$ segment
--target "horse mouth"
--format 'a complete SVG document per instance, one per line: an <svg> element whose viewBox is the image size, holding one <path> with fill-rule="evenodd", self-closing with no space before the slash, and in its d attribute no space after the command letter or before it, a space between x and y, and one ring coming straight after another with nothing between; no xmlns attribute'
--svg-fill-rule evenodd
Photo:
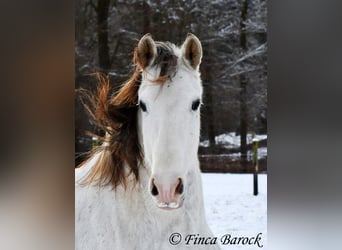
<svg viewBox="0 0 342 250"><path fill-rule="evenodd" d="M178 201L172 202L164 202L158 201L157 203L157 207L164 210L174 210L179 208L182 207L184 200L184 196L180 196L182 197L179 197Z"/></svg>

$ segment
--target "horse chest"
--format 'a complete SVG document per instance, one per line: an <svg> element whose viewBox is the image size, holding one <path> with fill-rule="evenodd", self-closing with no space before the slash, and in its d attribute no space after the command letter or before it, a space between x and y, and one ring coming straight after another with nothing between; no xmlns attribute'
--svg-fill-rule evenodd
<svg viewBox="0 0 342 250"><path fill-rule="evenodd" d="M76 249L159 249L161 250L170 248L169 238L172 233L177 232L184 234L188 232L199 232L198 222L194 213L186 213L181 209L173 212L161 210L155 207L153 203L146 202L141 193L137 194L132 193L129 199L123 199L124 193L114 192L110 190L94 188L77 188L76 211Z"/></svg>

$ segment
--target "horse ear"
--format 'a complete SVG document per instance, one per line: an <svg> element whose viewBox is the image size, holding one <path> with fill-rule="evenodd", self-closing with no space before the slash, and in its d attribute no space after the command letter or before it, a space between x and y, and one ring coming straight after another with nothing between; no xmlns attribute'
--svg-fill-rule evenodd
<svg viewBox="0 0 342 250"><path fill-rule="evenodd" d="M141 38L138 44L137 51L137 56L138 62L142 69L144 69L151 64L151 63L156 55L157 51L156 46L154 41L149 33L147 33Z"/></svg>
<svg viewBox="0 0 342 250"><path fill-rule="evenodd" d="M183 49L183 55L194 69L197 70L199 65L200 65L202 57L202 48L200 40L194 35L190 33L189 33L182 47Z"/></svg>

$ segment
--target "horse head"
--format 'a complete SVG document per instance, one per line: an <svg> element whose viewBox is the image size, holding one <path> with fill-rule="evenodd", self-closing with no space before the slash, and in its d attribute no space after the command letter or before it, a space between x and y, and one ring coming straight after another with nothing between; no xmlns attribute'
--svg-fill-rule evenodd
<svg viewBox="0 0 342 250"><path fill-rule="evenodd" d="M194 167L198 168L197 154L200 134L200 109L202 97L202 88L199 70L202 56L202 48L199 39L192 34L188 35L182 46L178 47L171 43L157 42L152 39L151 35L147 34L141 38L135 51L135 62L141 70L141 82L138 92L138 133L140 145L144 156L144 164L150 171L149 192L159 208L168 209L175 209L182 206L187 188L187 175Z"/></svg>

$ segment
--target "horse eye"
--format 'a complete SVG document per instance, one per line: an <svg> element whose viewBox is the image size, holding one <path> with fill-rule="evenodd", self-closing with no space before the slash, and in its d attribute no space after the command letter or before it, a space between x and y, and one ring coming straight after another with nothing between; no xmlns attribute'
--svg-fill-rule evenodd
<svg viewBox="0 0 342 250"><path fill-rule="evenodd" d="M139 106L143 112L146 112L147 111L146 104L142 101L140 99L139 104Z"/></svg>
<svg viewBox="0 0 342 250"><path fill-rule="evenodd" d="M192 110L195 111L199 108L200 104L200 100L198 99L192 102Z"/></svg>

